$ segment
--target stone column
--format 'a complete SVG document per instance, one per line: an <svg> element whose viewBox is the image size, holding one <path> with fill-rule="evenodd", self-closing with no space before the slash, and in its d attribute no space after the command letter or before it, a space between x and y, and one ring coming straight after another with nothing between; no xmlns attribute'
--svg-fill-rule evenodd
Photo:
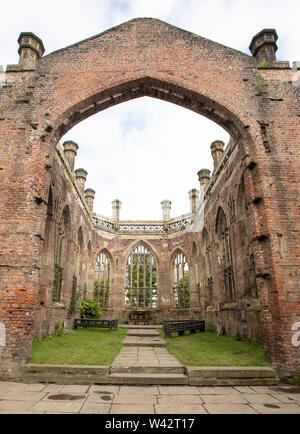
<svg viewBox="0 0 300 434"><path fill-rule="evenodd" d="M41 58L45 51L44 46L42 40L37 37L37 36L30 32L22 32L18 38L19 48L18 52L20 56L19 60L19 64L22 69L26 69L33 70L36 68L37 61Z"/></svg>
<svg viewBox="0 0 300 434"><path fill-rule="evenodd" d="M78 146L75 142L71 141L67 141L63 143L64 153L64 155L68 163L71 172L74 172L75 158L77 154Z"/></svg>
<svg viewBox="0 0 300 434"><path fill-rule="evenodd" d="M212 143L210 147L211 147L211 153L213 158L214 166L214 172L217 169L223 157L224 153L224 147L225 145L223 141L217 140Z"/></svg>
<svg viewBox="0 0 300 434"><path fill-rule="evenodd" d="M85 199L90 212L92 213L93 211L93 204L95 195L95 191L92 189L88 189L84 191L85 195Z"/></svg>
<svg viewBox="0 0 300 434"><path fill-rule="evenodd" d="M189 191L190 208L190 212L194 214L196 211L199 200L199 191L195 189L193 189Z"/></svg>
<svg viewBox="0 0 300 434"><path fill-rule="evenodd" d="M202 200L204 198L204 194L210 181L210 170L206 169L201 169L198 173L199 183L200 181L200 188L201 196Z"/></svg>
<svg viewBox="0 0 300 434"><path fill-rule="evenodd" d="M172 201L166 200L165 200L161 202L163 213L163 221L168 221L170 220L171 202Z"/></svg>
<svg viewBox="0 0 300 434"><path fill-rule="evenodd" d="M86 178L88 174L87 171L81 168L75 171L75 176L78 187L82 195L83 197L84 195L84 190L85 186Z"/></svg>
<svg viewBox="0 0 300 434"><path fill-rule="evenodd" d="M116 222L118 223L120 220L120 211L122 202L117 199L112 202L112 206L113 214L112 219Z"/></svg>
<svg viewBox="0 0 300 434"><path fill-rule="evenodd" d="M249 47L252 54L257 60L258 63L264 63L264 66L270 66L276 59L276 52L278 48L276 42L278 38L277 34L275 29L265 29L260 32L254 36Z"/></svg>

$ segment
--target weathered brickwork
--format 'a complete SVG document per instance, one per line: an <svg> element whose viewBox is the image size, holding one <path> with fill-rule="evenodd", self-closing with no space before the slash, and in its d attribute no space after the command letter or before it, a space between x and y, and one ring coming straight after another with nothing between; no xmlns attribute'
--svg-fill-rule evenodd
<svg viewBox="0 0 300 434"><path fill-rule="evenodd" d="M20 36L20 63L8 67L0 94L0 320L5 326L5 345L0 346L1 375L7 378L19 375L26 356L30 353L33 336L51 332L58 320L71 325L76 312L76 295L93 297L96 256L105 249L111 261L110 303L105 315L126 319L124 300L126 261L133 248L141 241L153 252L157 265L158 319L174 315L172 261L178 248L186 255L190 274L190 307L188 315L205 319L210 327L223 326L227 334L263 341L269 360L282 375L300 375L299 347L292 346L292 325L300 320L299 269L300 245L299 201L300 137L299 71L285 62L277 62L274 57L277 35L270 29L252 41L252 57L154 19L136 19L89 39L42 57L44 49L40 40L30 33ZM65 154L58 143L63 135L79 122L100 111L119 103L142 96L150 96L180 105L207 117L229 132L231 140L224 154L220 142L213 145L215 169L211 177L202 178L201 191L205 203L194 214L194 223L185 230L152 234L130 233L94 228L92 209L93 191L84 198L84 171L77 172L70 161L74 147ZM263 36L273 36L264 43Z"/></svg>

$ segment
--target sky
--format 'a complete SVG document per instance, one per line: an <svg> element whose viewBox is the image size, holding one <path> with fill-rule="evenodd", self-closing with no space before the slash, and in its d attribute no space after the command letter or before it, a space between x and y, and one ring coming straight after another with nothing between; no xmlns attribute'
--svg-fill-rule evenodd
<svg viewBox="0 0 300 434"><path fill-rule="evenodd" d="M74 168L85 168L88 173L86 188L93 188L96 192L93 211L108 217L112 216L112 200L119 199L122 203L120 220L162 220L161 202L166 199L172 201L171 218L190 212L188 192L193 188L200 189L197 173L202 167L212 170L213 164L210 149L211 142L218 139L228 143L229 135L216 124L191 111L160 100L144 97L118 105L95 115L75 126L59 141L72 140L80 145ZM300 41L299 32L300 0L78 0L53 0L49 1L31 0L10 0L2 5L0 11L0 65L18 63L18 37L21 32L30 31L42 39L46 50L45 55L92 36L134 18L141 17L157 18L176 26L250 55L249 45L253 36L265 28L275 28L279 37L277 60L300 61Z"/></svg>

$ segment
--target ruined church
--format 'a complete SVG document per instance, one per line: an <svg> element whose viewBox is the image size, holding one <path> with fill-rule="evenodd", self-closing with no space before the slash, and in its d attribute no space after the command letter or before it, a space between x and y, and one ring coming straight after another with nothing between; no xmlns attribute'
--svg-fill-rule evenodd
<svg viewBox="0 0 300 434"><path fill-rule="evenodd" d="M71 328L79 313L80 301L86 298L99 300L105 317L126 323L132 310L148 311L154 324L160 324L163 319L191 318L205 319L207 329L222 328L227 335L262 343L270 363L282 377L300 377L300 347L294 344L292 338L300 319L300 199L299 183L300 173L300 62L276 61L277 32L266 28L249 40L251 56L155 19L138 18L45 56L43 43L34 33L26 32L19 35L19 63L8 65L0 89L0 366L0 378L18 378L31 349L33 337L52 333L57 321ZM76 158L81 143L60 140L74 125L107 108L143 96L157 98L191 110L213 121L229 133L231 139L226 144L219 140L209 144L214 166L212 171L202 167L194 174L199 188L189 190L190 208L186 214L178 217L172 215L172 203L168 200L162 201L161 221L123 221L120 200L112 200L112 216L104 216L94 206L95 190L86 187L87 168L77 168Z"/></svg>

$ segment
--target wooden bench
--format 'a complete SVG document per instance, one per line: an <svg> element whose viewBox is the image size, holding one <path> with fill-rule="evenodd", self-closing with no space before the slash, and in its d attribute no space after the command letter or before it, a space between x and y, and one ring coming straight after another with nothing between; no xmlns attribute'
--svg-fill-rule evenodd
<svg viewBox="0 0 300 434"><path fill-rule="evenodd" d="M179 336L180 336L184 335L186 330L190 330L190 333L196 333L197 329L201 332L205 332L205 321L203 320L163 320L163 329L165 336L165 338L170 338L172 337L172 333L178 332Z"/></svg>
<svg viewBox="0 0 300 434"><path fill-rule="evenodd" d="M119 329L118 328L118 321L116 320L110 320L90 319L75 319L74 324L74 328L77 329L78 327L82 327L86 328L90 327L99 328L108 328L111 330L110 331Z"/></svg>

